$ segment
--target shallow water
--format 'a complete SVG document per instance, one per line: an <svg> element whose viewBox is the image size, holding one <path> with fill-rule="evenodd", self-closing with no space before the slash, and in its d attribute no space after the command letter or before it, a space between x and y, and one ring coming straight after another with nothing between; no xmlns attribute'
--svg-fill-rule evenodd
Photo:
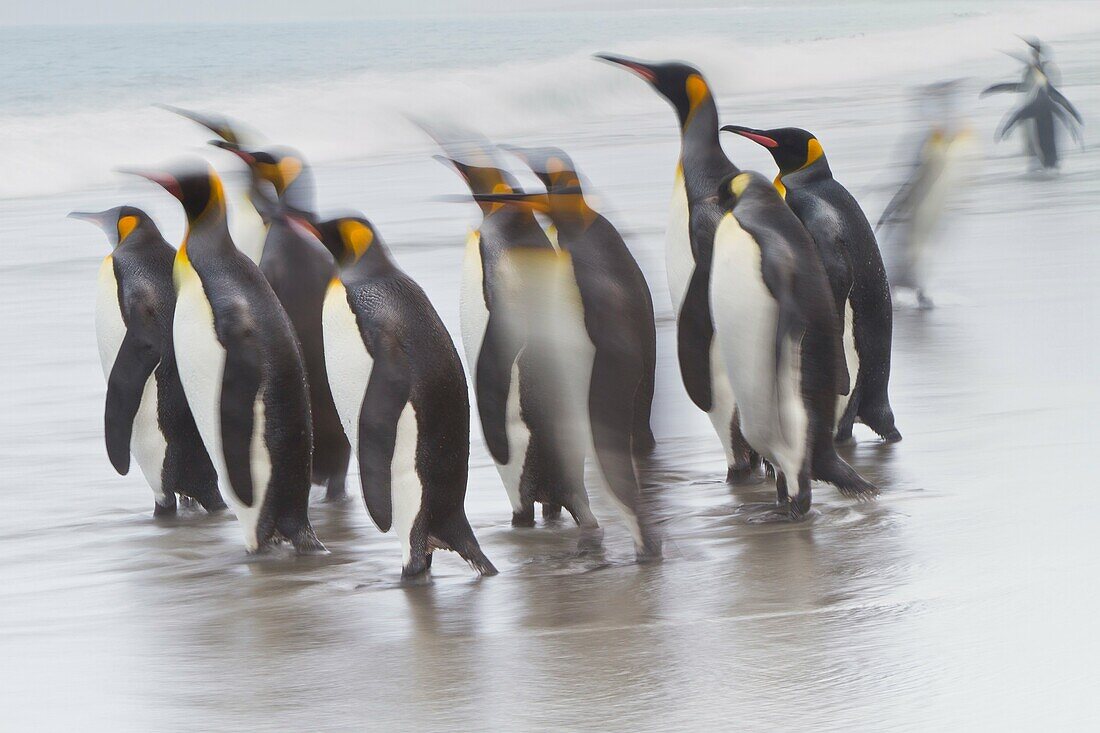
<svg viewBox="0 0 1100 733"><path fill-rule="evenodd" d="M0 558L5 728L152 730L418 729L591 730L1043 728L1088 728L1100 721L1091 700L1100 557L1094 546L1097 384L1100 265L1100 147L1068 152L1063 173L1052 179L1029 176L1014 144L991 147L960 200L936 258L932 311L898 310L891 395L904 442L882 446L862 425L843 455L884 491L876 502L856 503L819 484L811 517L797 524L767 521L775 490L769 482L730 488L709 422L691 407L679 382L663 264L663 227L677 144L671 112L656 98L647 113L597 121L564 144L599 190L605 212L622 228L649 279L658 311L657 454L647 477L666 551L664 563L637 566L627 534L601 495L593 498L606 533L604 554L577 555L577 530L568 523L513 530L503 489L475 429L467 512L500 576L478 580L455 555L439 555L429 584L401 585L397 539L374 530L359 499L326 505L317 491L310 515L331 556L300 558L283 551L249 559L233 518L185 511L173 521L153 521L151 495L137 473L115 477L101 446L103 385L92 330L94 274L105 248L95 233L60 218L67 210L117 204L122 195L179 229L179 215L168 198L140 184L0 203L5 259L0 265L0 331L8 353L2 383ZM462 190L454 176L418 153L317 169L322 201L364 207L457 336L457 277L466 227L476 222L475 209L432 200ZM818 130L837 176L877 215L901 171L889 152L905 130L905 86L913 77L788 94L781 110L767 94L722 99L723 120L765 126L787 120ZM1069 37L1057 45L1067 91L1092 128L1100 124L1100 43ZM987 140L1009 100L1002 97L970 108L979 139ZM773 170L751 144L726 144L743 165ZM999 80L1007 67L993 59L967 72Z"/></svg>

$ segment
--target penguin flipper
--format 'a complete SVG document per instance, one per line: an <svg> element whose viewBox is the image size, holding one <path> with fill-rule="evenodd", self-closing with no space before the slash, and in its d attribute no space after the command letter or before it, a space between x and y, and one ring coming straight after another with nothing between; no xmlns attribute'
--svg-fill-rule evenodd
<svg viewBox="0 0 1100 733"><path fill-rule="evenodd" d="M1083 148L1084 143L1079 127L1074 120L1066 110L1056 104L1053 108L1054 113L1063 124L1069 132L1074 141Z"/></svg>
<svg viewBox="0 0 1100 733"><path fill-rule="evenodd" d="M503 323L501 313L490 312L482 344L475 367L475 389L478 409L488 450L496 463L507 464L510 460L510 452L506 428L506 414L513 365L518 357L521 344L519 339L509 337L507 325Z"/></svg>
<svg viewBox="0 0 1100 733"><path fill-rule="evenodd" d="M1015 82L1007 82L992 85L984 89L980 92L979 96L982 97L995 93L1002 93L1006 92L1021 93L1027 90L1026 84Z"/></svg>
<svg viewBox="0 0 1100 733"><path fill-rule="evenodd" d="M1083 119L1077 110L1061 92L1052 86L1049 86L1049 92L1054 102L1070 114L1071 114L1078 124L1084 124Z"/></svg>
<svg viewBox="0 0 1100 733"><path fill-rule="evenodd" d="M692 402L703 411L709 412L712 407L713 398L711 386L710 351L714 330L709 299L709 285L710 269L697 263L693 272L680 309L677 326L677 349L683 383Z"/></svg>
<svg viewBox="0 0 1100 733"><path fill-rule="evenodd" d="M153 307L149 301L137 295L134 305L129 309L126 333L114 362L108 381L104 420L106 449L112 465L121 476L128 473L130 461L130 447L134 421L141 402L147 380L161 360Z"/></svg>
<svg viewBox="0 0 1100 733"><path fill-rule="evenodd" d="M370 338L371 351L374 362L359 416L359 433L357 451L363 496L369 514L380 531L387 532L392 524L391 467L397 436L398 421L409 399L411 387L408 359L396 340L384 333L375 333Z"/></svg>
<svg viewBox="0 0 1100 733"><path fill-rule="evenodd" d="M222 449L230 488L243 504L251 507L253 500L253 484L251 466L251 446L253 437L255 400L260 388L262 376L260 353L254 330L246 320L235 314L220 335L223 345L227 345L220 400L220 416L222 436Z"/></svg>
<svg viewBox="0 0 1100 733"><path fill-rule="evenodd" d="M999 140L1004 139L1014 126L1023 120L1035 116L1039 108L1038 100L1034 100L1020 107L1005 120L998 129L996 137Z"/></svg>

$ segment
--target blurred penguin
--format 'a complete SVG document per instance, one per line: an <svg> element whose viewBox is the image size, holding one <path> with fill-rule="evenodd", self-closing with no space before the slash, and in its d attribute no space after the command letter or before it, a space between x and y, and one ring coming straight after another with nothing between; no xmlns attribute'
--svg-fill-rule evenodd
<svg viewBox="0 0 1100 733"><path fill-rule="evenodd" d="M564 152L553 148L534 149L511 149L522 157L546 186L547 194L478 194L474 200L523 206L547 215L553 223L557 244L572 266L571 290L565 296L584 323L583 343L570 348L554 350L554 368L570 375L571 383L582 386L587 398L587 424L596 463L632 535L639 561L660 557L660 544L653 531L642 499L635 459L651 450L654 441L649 427L655 359L655 329L651 295L643 274L615 227L587 203L575 165Z"/></svg>
<svg viewBox="0 0 1100 733"><path fill-rule="evenodd" d="M940 237L942 219L946 207L960 189L975 149L973 134L967 122L956 112L955 101L961 80L956 79L927 85L919 89L917 99L919 115L923 118L926 131L920 141L906 177L879 217L874 230L884 229L884 252L889 280L897 295L899 291L912 294L921 309L931 308L934 304L926 291L928 275L929 251Z"/></svg>
<svg viewBox="0 0 1100 733"><path fill-rule="evenodd" d="M559 265L559 254L529 208L492 202L478 202L483 217L479 227L469 234L464 259L460 310L463 340L484 436L513 508L512 526L534 526L534 503L541 503L543 518L557 519L563 506L583 529L598 528L584 486L585 442L572 427L571 402L561 371L551 368L552 355L548 350L563 348L563 344L546 332L551 328L583 332L581 318L570 322L568 312L553 313L555 298L536 295L541 285L549 287ZM523 194L514 176L500 168L495 151L484 142L459 144L432 133L450 157L437 158L458 172L473 194Z"/></svg>
<svg viewBox="0 0 1100 733"><path fill-rule="evenodd" d="M1036 39L1024 39L1032 51L1030 58L1026 59L1022 81L995 84L983 90L980 96L1008 92L1024 94L1026 99L1018 108L1008 114L997 130L996 140L1001 141L1018 125L1024 130L1025 151L1032 163L1032 170L1054 170L1059 167L1060 157L1058 148L1056 120L1061 123L1078 143L1082 143L1080 128L1084 121L1078 111L1054 85L1055 69L1047 56L1049 49Z"/></svg>

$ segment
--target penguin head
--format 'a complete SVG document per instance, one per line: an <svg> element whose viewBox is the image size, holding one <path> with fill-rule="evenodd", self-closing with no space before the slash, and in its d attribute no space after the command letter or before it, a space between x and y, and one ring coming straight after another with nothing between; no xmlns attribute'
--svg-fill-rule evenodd
<svg viewBox="0 0 1100 733"><path fill-rule="evenodd" d="M308 167L303 156L297 151L288 147L279 146L260 149L250 149L236 143L224 140L213 140L210 144L233 153L248 165L255 178L272 186L279 200L302 212L313 210L313 189Z"/></svg>
<svg viewBox="0 0 1100 733"><path fill-rule="evenodd" d="M226 219L226 204L224 188L220 179L214 169L207 164L196 162L177 167L174 171L151 171L133 170L123 171L140 176L156 183L169 192L180 201L191 225L201 221Z"/></svg>
<svg viewBox="0 0 1100 733"><path fill-rule="evenodd" d="M780 170L780 175L784 175L808 166L824 156L823 150L819 142L813 134L805 130L797 128L781 128L762 130L732 125L721 127L722 131L733 132L754 142L768 149Z"/></svg>
<svg viewBox="0 0 1100 733"><path fill-rule="evenodd" d="M648 62L621 56L600 53L596 54L596 58L621 66L631 71L646 81L672 105L676 111L682 126L686 125L693 113L704 100L712 98L710 88L700 70L688 64L676 61L664 62Z"/></svg>
<svg viewBox="0 0 1100 733"><path fill-rule="evenodd" d="M318 222L316 228L320 240L331 253L339 266L343 268L354 264L364 257L373 245L380 243L380 238L372 223L362 215L336 217Z"/></svg>
<svg viewBox="0 0 1100 733"><path fill-rule="evenodd" d="M582 188L580 178L575 165L568 155L561 148L551 147L526 148L510 146L500 146L505 150L519 158L529 167L542 182L548 191L553 193L576 188L578 193Z"/></svg>
<svg viewBox="0 0 1100 733"><path fill-rule="evenodd" d="M151 227L156 230L155 225L145 212L135 207L126 205L116 207L100 212L79 212L75 211L68 214L69 218L90 222L100 227L107 237L113 249L123 243L135 232Z"/></svg>
<svg viewBox="0 0 1100 733"><path fill-rule="evenodd" d="M763 191L771 195L777 195L772 184L759 174L750 172L737 172L729 175L723 179L718 188L718 201L723 210L730 211L744 198Z"/></svg>
<svg viewBox="0 0 1100 733"><path fill-rule="evenodd" d="M509 172L500 168L489 166L472 165L452 158L436 154L433 158L456 171L464 180L473 194L509 194L524 193L516 178ZM500 208L500 204L478 201L479 205L482 209L484 214L488 214Z"/></svg>

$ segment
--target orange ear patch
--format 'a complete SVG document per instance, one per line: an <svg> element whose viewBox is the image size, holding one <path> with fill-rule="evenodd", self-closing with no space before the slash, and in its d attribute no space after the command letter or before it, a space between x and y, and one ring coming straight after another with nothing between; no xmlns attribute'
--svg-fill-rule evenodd
<svg viewBox="0 0 1100 733"><path fill-rule="evenodd" d="M117 226L119 238L119 243L122 243L132 232L138 224L138 217L131 215L120 218L117 223Z"/></svg>

